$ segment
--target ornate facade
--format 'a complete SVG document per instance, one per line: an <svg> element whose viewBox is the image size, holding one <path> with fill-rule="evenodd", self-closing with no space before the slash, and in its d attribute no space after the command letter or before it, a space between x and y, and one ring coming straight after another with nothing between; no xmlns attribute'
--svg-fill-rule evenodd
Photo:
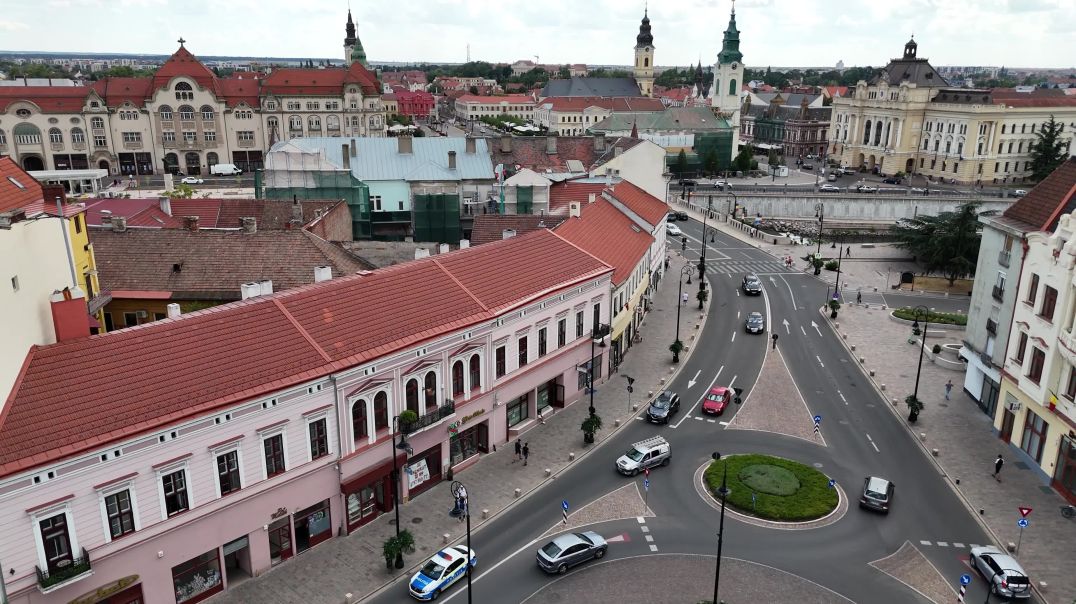
<svg viewBox="0 0 1076 604"><path fill-rule="evenodd" d="M654 75L654 51L653 38L648 12L644 10L644 15L642 19L635 49L634 77L642 95L649 97L653 95Z"/></svg>
<svg viewBox="0 0 1076 604"><path fill-rule="evenodd" d="M744 71L742 60L742 54L739 50L740 40L735 18L735 9L733 4L728 27L724 32L722 47L715 65L713 83L709 93L710 105L715 114L726 119L733 127L733 142L731 152L734 158L738 152L737 143L740 132L740 93Z"/></svg>

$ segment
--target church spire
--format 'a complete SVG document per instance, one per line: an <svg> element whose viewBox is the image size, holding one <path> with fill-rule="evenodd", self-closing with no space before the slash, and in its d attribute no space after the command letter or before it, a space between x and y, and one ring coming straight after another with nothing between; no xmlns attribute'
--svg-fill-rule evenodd
<svg viewBox="0 0 1076 604"><path fill-rule="evenodd" d="M649 46L653 46L653 36L651 32L651 28L650 21L648 17L648 8L644 8L644 16L641 23L637 37L637 43L636 48L641 48Z"/></svg>
<svg viewBox="0 0 1076 604"><path fill-rule="evenodd" d="M736 23L735 7L733 2L729 24L724 33L722 49L718 56L719 62L724 64L742 61L742 54L739 50L740 38Z"/></svg>
<svg viewBox="0 0 1076 604"><path fill-rule="evenodd" d="M356 30L350 9L349 8L345 30L346 36L344 42L344 46L351 46L355 44L356 40Z"/></svg>
<svg viewBox="0 0 1076 604"><path fill-rule="evenodd" d="M355 62L358 62L364 66L367 66L367 58L361 42L357 35L356 27L349 8L348 13L348 17L345 29L346 35L344 43L345 53L345 63L349 66Z"/></svg>

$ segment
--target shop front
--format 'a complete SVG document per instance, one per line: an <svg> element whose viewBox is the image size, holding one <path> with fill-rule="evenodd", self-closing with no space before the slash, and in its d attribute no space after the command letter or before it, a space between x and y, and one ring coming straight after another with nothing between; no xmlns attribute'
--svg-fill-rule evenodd
<svg viewBox="0 0 1076 604"><path fill-rule="evenodd" d="M1076 433L1070 431L1067 435L1063 435L1060 440L1055 472L1053 478L1053 487L1072 504L1076 504Z"/></svg>
<svg viewBox="0 0 1076 604"><path fill-rule="evenodd" d="M536 411L539 416L543 415L547 412L549 407L559 408L563 408L565 403L564 398L564 387L562 383L563 375L560 375L550 380L539 385L536 391Z"/></svg>
<svg viewBox="0 0 1076 604"><path fill-rule="evenodd" d="M442 444L439 442L431 447L413 456L404 467L408 490L408 500L412 499L435 485L442 480Z"/></svg>
<svg viewBox="0 0 1076 604"><path fill-rule="evenodd" d="M294 529L296 553L301 553L329 539L332 535L332 531L330 507L330 503L327 499L294 514Z"/></svg>
<svg viewBox="0 0 1076 604"><path fill-rule="evenodd" d="M294 555L294 551L292 543L291 520L290 516L285 515L284 517L275 519L268 527L268 536L270 561L272 567L290 558Z"/></svg>
<svg viewBox="0 0 1076 604"><path fill-rule="evenodd" d="M392 509L393 505L393 461L388 461L346 482L341 487L345 497L346 513L346 523L349 533L371 521L379 515ZM397 465L401 468L407 464L406 455L400 454L397 458Z"/></svg>
<svg viewBox="0 0 1076 604"><path fill-rule="evenodd" d="M450 466L456 466L482 453L488 453L489 437L488 420L484 420L474 426L461 431L455 436L450 439Z"/></svg>
<svg viewBox="0 0 1076 604"><path fill-rule="evenodd" d="M101 586L76 598L70 600L69 604L140 604L144 601L142 587L139 575L129 575Z"/></svg>
<svg viewBox="0 0 1076 604"><path fill-rule="evenodd" d="M216 548L172 568L172 576L176 604L194 604L202 601L224 590L221 569L221 561L218 548Z"/></svg>

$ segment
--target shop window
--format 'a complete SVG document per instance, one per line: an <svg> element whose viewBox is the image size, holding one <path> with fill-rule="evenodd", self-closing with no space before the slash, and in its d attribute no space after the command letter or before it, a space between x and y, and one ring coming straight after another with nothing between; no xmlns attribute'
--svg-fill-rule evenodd
<svg viewBox="0 0 1076 604"><path fill-rule="evenodd" d="M462 360L456 360L452 366L452 393L454 397L461 396L464 392L464 369Z"/></svg>
<svg viewBox="0 0 1076 604"><path fill-rule="evenodd" d="M408 380L405 389L405 404L407 409L419 414L418 385L418 381L413 378Z"/></svg>
<svg viewBox="0 0 1076 604"><path fill-rule="evenodd" d="M133 506L129 489L124 490L105 496L104 501L105 513L110 535L113 540L136 531Z"/></svg>
<svg viewBox="0 0 1076 604"><path fill-rule="evenodd" d="M189 509L189 504L185 473L185 469L181 469L161 476L161 482L166 514L168 518Z"/></svg>
<svg viewBox="0 0 1076 604"><path fill-rule="evenodd" d="M271 565L275 565L291 557L293 553L291 535L290 517L286 517L278 520L269 526L268 533Z"/></svg>
<svg viewBox="0 0 1076 604"><path fill-rule="evenodd" d="M504 346L499 346L495 352L495 370L497 378L503 377L506 373L506 350Z"/></svg>
<svg viewBox="0 0 1076 604"><path fill-rule="evenodd" d="M470 368L470 387L472 391L481 388L481 358L479 354L476 353L471 355L469 362Z"/></svg>
<svg viewBox="0 0 1076 604"><path fill-rule="evenodd" d="M327 433L327 419L324 417L308 423L308 430L310 449L310 459L314 460L330 454Z"/></svg>
<svg viewBox="0 0 1076 604"><path fill-rule="evenodd" d="M528 395L524 395L511 402L506 406L507 427L511 428L529 418L529 414Z"/></svg>
<svg viewBox="0 0 1076 604"><path fill-rule="evenodd" d="M437 375L435 371L430 371L425 375L424 384L424 393L426 413L434 412L438 406L437 385Z"/></svg>
<svg viewBox="0 0 1076 604"><path fill-rule="evenodd" d="M264 457L266 478L270 478L286 471L284 451L283 434L277 434L266 438L262 440Z"/></svg>
<svg viewBox="0 0 1076 604"><path fill-rule="evenodd" d="M218 455L216 458L218 477L218 485L221 496L240 490L242 486L241 481L239 461L237 449Z"/></svg>
<svg viewBox="0 0 1076 604"><path fill-rule="evenodd" d="M383 391L377 393L374 398L374 410L375 430L387 429L388 425L388 407L387 394Z"/></svg>
<svg viewBox="0 0 1076 604"><path fill-rule="evenodd" d="M458 436L452 443L451 448L451 465L456 465L475 455L488 452L488 431L486 422L483 422L473 427L463 431Z"/></svg>
<svg viewBox="0 0 1076 604"><path fill-rule="evenodd" d="M352 432L356 448L360 443L360 439L365 439L368 437L366 401L361 398L352 405Z"/></svg>
<svg viewBox="0 0 1076 604"><path fill-rule="evenodd" d="M348 494L347 501L348 527L351 528L368 521L377 515L385 507L384 496L386 481L380 480L362 488L358 491Z"/></svg>
<svg viewBox="0 0 1076 604"><path fill-rule="evenodd" d="M297 553L301 553L331 537L332 531L329 502L327 499L295 514L295 544Z"/></svg>
<svg viewBox="0 0 1076 604"><path fill-rule="evenodd" d="M1021 449L1030 456L1038 463L1041 463L1042 454L1046 440L1048 429L1048 425L1043 418L1039 416L1029 409L1026 416L1021 444Z"/></svg>
<svg viewBox="0 0 1076 604"><path fill-rule="evenodd" d="M217 550L214 549L184 563L172 568L173 581L175 592L175 597L177 604L192 603L201 601L221 591L223 587L220 563Z"/></svg>

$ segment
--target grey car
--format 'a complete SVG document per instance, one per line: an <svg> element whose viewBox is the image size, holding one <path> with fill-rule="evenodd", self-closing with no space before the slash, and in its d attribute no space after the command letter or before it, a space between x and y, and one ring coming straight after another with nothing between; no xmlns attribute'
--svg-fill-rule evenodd
<svg viewBox="0 0 1076 604"><path fill-rule="evenodd" d="M762 313L756 311L748 314L746 320L745 325L747 333L761 334L765 329L765 320Z"/></svg>
<svg viewBox="0 0 1076 604"><path fill-rule="evenodd" d="M671 416L678 412L680 405L680 397L675 393L667 390L660 393L658 397L651 403L647 411L647 420L652 423L668 423Z"/></svg>
<svg viewBox="0 0 1076 604"><path fill-rule="evenodd" d="M604 538L592 531L577 533L569 533L558 536L538 550L536 555L538 566L548 573L565 573L568 568L589 560L602 558L606 553L608 546Z"/></svg>
<svg viewBox="0 0 1076 604"><path fill-rule="evenodd" d="M1005 598L1027 599L1031 597L1031 589L1030 580L1018 562L1008 554L992 546L972 547L970 551L972 564L991 586L991 592Z"/></svg>
<svg viewBox="0 0 1076 604"><path fill-rule="evenodd" d="M888 514L892 502L895 489L895 485L886 479L872 476L868 476L864 481L864 485L859 504L861 508L873 510Z"/></svg>

